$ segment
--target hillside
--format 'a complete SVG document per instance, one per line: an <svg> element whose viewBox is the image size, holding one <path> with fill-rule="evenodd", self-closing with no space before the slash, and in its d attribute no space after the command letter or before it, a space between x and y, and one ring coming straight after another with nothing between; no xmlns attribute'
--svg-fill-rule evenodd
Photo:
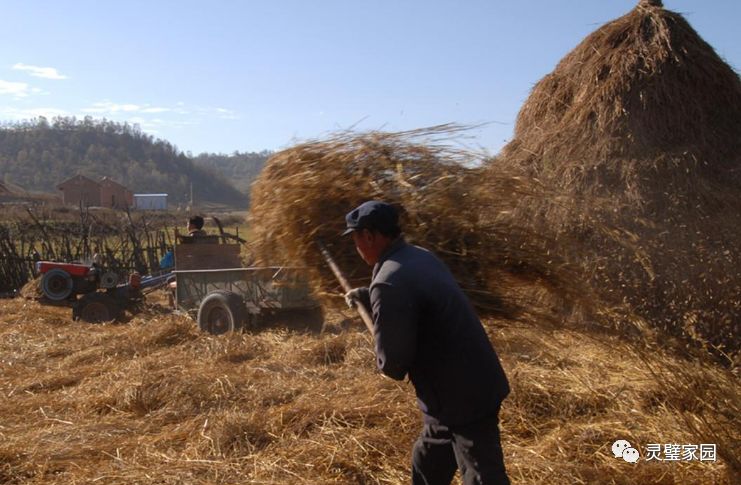
<svg viewBox="0 0 741 485"><path fill-rule="evenodd" d="M240 152L236 151L229 155L224 154L202 153L193 157L193 161L197 166L212 170L227 178L240 192L249 194L250 187L252 183L257 177L264 166L267 160L274 152L264 150L260 152Z"/></svg>
<svg viewBox="0 0 741 485"><path fill-rule="evenodd" d="M56 192L56 185L79 172L93 178L107 176L122 183L135 192L168 192L170 202L179 203L189 200L192 181L195 201L211 202L244 207L247 203L244 194L231 185L227 178L213 170L194 164L192 160L170 143L143 133L136 127L105 120L65 118L55 118L50 122L42 117L36 120L9 124L0 127L0 174L3 180L33 191Z"/></svg>

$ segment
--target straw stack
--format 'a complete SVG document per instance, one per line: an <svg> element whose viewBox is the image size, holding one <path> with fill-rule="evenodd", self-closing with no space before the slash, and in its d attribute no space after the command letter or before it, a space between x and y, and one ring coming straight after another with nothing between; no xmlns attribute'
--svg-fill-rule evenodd
<svg viewBox="0 0 741 485"><path fill-rule="evenodd" d="M700 37L681 15L665 10L659 1L641 1L633 11L593 32L535 86L518 117L514 138L487 168L497 177L502 167L541 181L548 189L559 193L559 197L520 204L516 211L520 219L534 222L532 227L550 228L575 241L573 259L580 262L601 296L635 317L687 340L706 341L728 354L738 352L741 316L741 94L739 76Z"/></svg>

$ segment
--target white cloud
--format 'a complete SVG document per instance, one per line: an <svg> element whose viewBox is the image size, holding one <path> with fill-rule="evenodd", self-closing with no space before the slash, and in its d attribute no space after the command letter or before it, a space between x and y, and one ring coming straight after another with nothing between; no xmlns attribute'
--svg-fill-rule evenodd
<svg viewBox="0 0 741 485"><path fill-rule="evenodd" d="M188 106L181 101L169 106L157 106L146 103L119 103L106 99L91 104L78 111L82 116L89 115L104 117L122 122L137 123L143 131L150 133L156 133L166 129L181 128L200 124L203 120L208 118L212 119L235 120L241 118L236 111L222 107L208 107Z"/></svg>
<svg viewBox="0 0 741 485"><path fill-rule="evenodd" d="M115 103L108 100L94 103L89 107L81 110L86 113L105 114L128 113L139 113L152 114L169 112L174 111L181 113L181 110L176 110L166 107L152 106L148 104L138 105L140 104L126 103Z"/></svg>
<svg viewBox="0 0 741 485"><path fill-rule="evenodd" d="M142 113L159 113L168 112L172 110L170 108L158 107L146 107L141 110Z"/></svg>
<svg viewBox="0 0 741 485"><path fill-rule="evenodd" d="M142 110L141 106L133 104L121 104L119 105L114 105L110 106L110 110L113 112L121 111L124 112L136 112Z"/></svg>
<svg viewBox="0 0 741 485"><path fill-rule="evenodd" d="M60 74L55 68L49 67L42 67L24 64L22 63L16 63L11 69L17 70L24 71L28 72L31 76L48 79L59 80L67 79L67 76Z"/></svg>
<svg viewBox="0 0 741 485"><path fill-rule="evenodd" d="M83 109L82 111L88 113L108 113L131 112L137 112L141 110L141 106L134 104L119 104L107 101L93 103L91 107Z"/></svg>
<svg viewBox="0 0 741 485"><path fill-rule="evenodd" d="M0 95L11 95L17 98L21 98L26 97L35 91L26 83L18 82L12 82L0 80Z"/></svg>
<svg viewBox="0 0 741 485"><path fill-rule="evenodd" d="M218 117L222 119L230 120L234 120L239 119L239 117L237 113L233 110L228 109L224 108L216 108L214 111L216 112Z"/></svg>
<svg viewBox="0 0 741 485"><path fill-rule="evenodd" d="M139 127L145 132L154 135L160 134L164 129L181 128L187 126L192 126L200 124L192 121L187 121L167 120L159 118L152 118L150 119L137 116L125 118L127 122L139 125Z"/></svg>
<svg viewBox="0 0 741 485"><path fill-rule="evenodd" d="M186 121L177 121L169 122L170 125L178 127L193 126L199 125L201 123L198 121L193 121L190 120Z"/></svg>
<svg viewBox="0 0 741 485"><path fill-rule="evenodd" d="M8 107L0 107L0 118L7 120L22 120L40 117L40 115L49 119L59 116L69 116L70 113L61 109L47 107L33 108L27 108L23 109Z"/></svg>
<svg viewBox="0 0 741 485"><path fill-rule="evenodd" d="M8 95L12 96L16 99L22 99L32 95L49 95L49 92L37 87L33 87L24 82L15 82L0 80L0 95Z"/></svg>

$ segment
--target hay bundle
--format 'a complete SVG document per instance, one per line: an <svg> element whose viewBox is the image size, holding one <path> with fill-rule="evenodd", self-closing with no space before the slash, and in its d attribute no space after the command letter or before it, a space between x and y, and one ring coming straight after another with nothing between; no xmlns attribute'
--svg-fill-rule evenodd
<svg viewBox="0 0 741 485"><path fill-rule="evenodd" d="M539 179L548 189L561 192L558 205L546 199L517 207L521 218L575 239L574 258L580 260L603 296L615 303L627 303L629 311L674 334L725 346L725 351L737 351L741 317L741 229L741 83L738 76L680 15L663 9L660 1L643 1L631 12L592 33L537 84L519 114L514 138L488 168L494 175L503 167Z"/></svg>
<svg viewBox="0 0 741 485"><path fill-rule="evenodd" d="M464 288L480 308L511 316L517 315L536 298L530 289L539 288L538 299L563 305L582 293L577 279L558 258L555 244L514 224L508 215L518 199L535 193L537 187L520 179L503 174L494 179L495 189L484 193L477 188L481 170L468 168L461 163L475 161L472 154L457 150L445 143L448 137L458 134L461 128L447 125L401 133L340 133L324 141L309 142L281 152L272 157L253 186L250 219L259 257L263 263L285 263L313 268L318 291L339 293L334 278L316 249L315 240L320 239L329 246L341 266L358 285L366 283L370 272L357 255L350 239L338 237L344 228L344 214L365 200L381 199L399 206L407 240L431 249L444 259Z"/></svg>

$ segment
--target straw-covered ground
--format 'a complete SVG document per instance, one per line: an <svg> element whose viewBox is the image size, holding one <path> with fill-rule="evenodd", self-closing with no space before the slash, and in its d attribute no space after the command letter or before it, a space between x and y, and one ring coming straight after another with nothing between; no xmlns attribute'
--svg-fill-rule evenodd
<svg viewBox="0 0 741 485"><path fill-rule="evenodd" d="M349 323L340 311L329 315L321 333L294 321L288 328L280 323L257 332L215 337L198 332L193 322L184 317L152 313L140 315L126 324L96 325L70 322L68 310L17 299L0 301L0 353L3 371L0 377L0 483L18 484L253 483L407 483L411 447L420 425L410 384L385 379L376 372L369 338L358 323ZM660 351L638 353L614 336L501 324L491 319L485 323L514 388L502 407L501 425L506 461L514 483L572 484L581 483L733 483L732 456L738 456L739 418L737 383L728 371L671 357ZM718 442L718 462L627 462L613 457L609 448L618 437L643 447L650 443L700 444ZM725 420L725 427L715 436L702 424L710 418Z"/></svg>

